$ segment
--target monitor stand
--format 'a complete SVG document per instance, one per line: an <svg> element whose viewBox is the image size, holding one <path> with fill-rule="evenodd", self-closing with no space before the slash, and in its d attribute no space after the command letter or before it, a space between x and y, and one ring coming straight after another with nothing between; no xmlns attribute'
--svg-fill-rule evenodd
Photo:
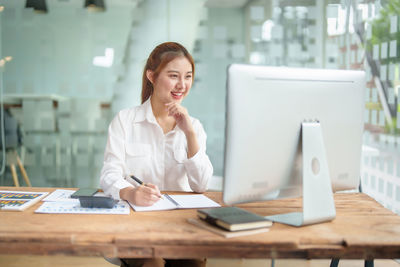
<svg viewBox="0 0 400 267"><path fill-rule="evenodd" d="M273 221L296 226L300 226L318 223L333 220L336 216L335 206L334 202L325 149L320 122L302 122L301 129L303 166L303 186L302 190L303 197L302 201L303 208L303 212L298 212L268 216L265 217Z"/></svg>

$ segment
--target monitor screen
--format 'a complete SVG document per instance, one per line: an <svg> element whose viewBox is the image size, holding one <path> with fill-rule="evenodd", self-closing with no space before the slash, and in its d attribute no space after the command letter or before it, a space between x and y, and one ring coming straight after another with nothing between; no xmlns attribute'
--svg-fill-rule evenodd
<svg viewBox="0 0 400 267"><path fill-rule="evenodd" d="M360 178L360 163L364 115L365 72L361 71L275 67L235 64L228 66L227 75L226 117L223 198L225 203L232 204L288 197L297 197L302 195L301 125L303 121L318 121L321 128L327 163L333 191L358 188Z"/></svg>

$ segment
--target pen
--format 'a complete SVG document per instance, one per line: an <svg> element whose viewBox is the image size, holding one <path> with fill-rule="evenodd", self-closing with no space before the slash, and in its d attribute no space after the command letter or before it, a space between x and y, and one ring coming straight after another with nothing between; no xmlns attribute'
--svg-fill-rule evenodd
<svg viewBox="0 0 400 267"><path fill-rule="evenodd" d="M141 185L142 185L146 186L147 185L140 180L140 179L133 175L130 175L131 178L135 180L135 181Z"/></svg>
<svg viewBox="0 0 400 267"><path fill-rule="evenodd" d="M132 175L130 175L131 178L135 180L135 181L141 185L146 186L146 184L138 178L136 176ZM162 198L164 197L160 196L161 199L164 199Z"/></svg>

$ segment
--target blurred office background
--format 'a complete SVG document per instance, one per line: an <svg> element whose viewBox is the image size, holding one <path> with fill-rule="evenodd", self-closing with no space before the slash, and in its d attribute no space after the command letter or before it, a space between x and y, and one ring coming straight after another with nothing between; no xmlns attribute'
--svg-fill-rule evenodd
<svg viewBox="0 0 400 267"><path fill-rule="evenodd" d="M19 154L33 186L87 187L98 186L107 134L108 124L118 110L140 104L141 76L146 57L156 45L165 41L177 41L186 46L194 56L197 68L195 82L190 94L184 102L191 115L200 119L208 135L207 150L215 169L214 186L218 187L223 170L226 67L231 63L244 63L265 65L341 69L363 69L367 74L365 109L365 125L361 177L363 190L388 208L400 215L400 109L398 105L400 42L399 22L400 4L397 0L154 0L0 0L0 78L1 102L8 111L7 116L16 120L22 141L11 145ZM13 185L8 163L13 162L12 155L7 155L4 172L0 179L0 185Z"/></svg>

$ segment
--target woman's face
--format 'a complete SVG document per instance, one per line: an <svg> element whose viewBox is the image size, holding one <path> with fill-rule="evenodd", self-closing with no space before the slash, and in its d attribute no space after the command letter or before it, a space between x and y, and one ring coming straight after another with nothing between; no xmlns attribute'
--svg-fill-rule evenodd
<svg viewBox="0 0 400 267"><path fill-rule="evenodd" d="M193 73L192 66L189 61L186 57L182 56L183 57L178 57L169 62L161 71L155 82L152 78L152 74L150 71L147 76L153 84L154 89L153 96L162 102L165 103L176 101L180 103L187 94L188 94L192 84Z"/></svg>

